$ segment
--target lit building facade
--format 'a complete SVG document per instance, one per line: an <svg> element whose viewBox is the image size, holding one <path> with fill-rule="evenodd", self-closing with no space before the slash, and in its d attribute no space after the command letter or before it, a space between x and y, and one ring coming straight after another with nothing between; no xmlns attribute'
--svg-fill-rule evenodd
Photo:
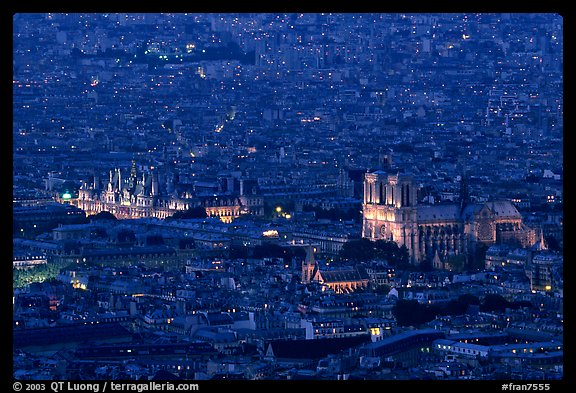
<svg viewBox="0 0 576 393"><path fill-rule="evenodd" d="M227 193L215 194L208 196L196 192L192 189L179 189L172 176L167 176L164 182L159 181L159 175L155 172L138 174L134 161L129 174L125 175L117 168L109 173L108 181L103 184L96 175L92 183L85 182L80 188L77 199L71 200L72 204L85 211L87 215L95 214L105 211L112 213L117 219L150 217L162 219L169 217L178 211L184 211L196 207L203 207L209 217L217 217L228 223L243 214L264 215L263 198L259 196L252 190L252 194L248 195Z"/></svg>
<svg viewBox="0 0 576 393"><path fill-rule="evenodd" d="M526 271L528 277L530 281L531 289L537 291L548 291L557 290L563 287L563 254L544 251L539 253L533 257L531 262Z"/></svg>
<svg viewBox="0 0 576 393"><path fill-rule="evenodd" d="M363 202L363 220L362 237L374 240L394 241L400 246L406 246L412 264L420 263L426 260L433 261L436 268L443 268L445 260L451 256L462 255L467 256L474 252L478 244L488 245L506 243L515 243L523 247L529 247L537 242L537 232L523 223L522 217L512 202L506 200L481 203L469 203L465 189L461 190L460 203L432 205L419 204L417 198L417 190L411 175L400 173L388 173L381 170L365 174Z"/></svg>
<svg viewBox="0 0 576 393"><path fill-rule="evenodd" d="M302 263L301 282L307 284L314 282L318 283L325 288L328 288L338 294L353 292L360 289L364 289L368 287L370 282L368 274L363 267L359 266L352 268L333 270L324 270L319 267L314 258L314 247L308 246L306 250L306 258Z"/></svg>

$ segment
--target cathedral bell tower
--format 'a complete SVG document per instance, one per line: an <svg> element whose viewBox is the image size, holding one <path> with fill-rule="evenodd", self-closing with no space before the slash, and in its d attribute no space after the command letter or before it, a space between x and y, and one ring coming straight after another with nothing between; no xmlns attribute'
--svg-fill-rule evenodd
<svg viewBox="0 0 576 393"><path fill-rule="evenodd" d="M365 174L363 204L363 221L362 236L371 240L383 240L396 242L399 247L403 245L407 247L412 264L420 260L418 245L417 206L417 192L410 175L397 173L392 174L382 171L376 171Z"/></svg>

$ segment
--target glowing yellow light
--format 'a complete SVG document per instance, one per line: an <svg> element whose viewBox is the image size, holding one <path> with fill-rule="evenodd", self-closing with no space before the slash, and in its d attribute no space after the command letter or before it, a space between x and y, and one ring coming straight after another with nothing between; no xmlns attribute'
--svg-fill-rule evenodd
<svg viewBox="0 0 576 393"><path fill-rule="evenodd" d="M276 212L280 213L282 210L283 209L279 206L275 208Z"/></svg>
<svg viewBox="0 0 576 393"><path fill-rule="evenodd" d="M545 285L545 290L548 291L549 291L553 288L549 285L547 285L546 287Z"/></svg>
<svg viewBox="0 0 576 393"><path fill-rule="evenodd" d="M78 289L85 290L87 289L86 284L82 283L78 280L74 281L72 283L73 288Z"/></svg>
<svg viewBox="0 0 576 393"><path fill-rule="evenodd" d="M265 237L277 237L278 235L278 231L276 230L267 230L262 233L262 235Z"/></svg>

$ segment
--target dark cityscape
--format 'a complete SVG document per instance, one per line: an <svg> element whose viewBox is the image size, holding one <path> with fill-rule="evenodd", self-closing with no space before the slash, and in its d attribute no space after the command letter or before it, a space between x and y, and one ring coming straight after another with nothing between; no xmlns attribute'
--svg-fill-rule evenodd
<svg viewBox="0 0 576 393"><path fill-rule="evenodd" d="M12 223L12 391L35 389L32 381L59 381L40 390L105 390L147 389L170 390L162 382L187 383L187 390L196 390L208 381L426 381L502 381L502 390L547 390L564 379L563 137L564 133L563 16L552 13L17 13L12 16Z"/></svg>

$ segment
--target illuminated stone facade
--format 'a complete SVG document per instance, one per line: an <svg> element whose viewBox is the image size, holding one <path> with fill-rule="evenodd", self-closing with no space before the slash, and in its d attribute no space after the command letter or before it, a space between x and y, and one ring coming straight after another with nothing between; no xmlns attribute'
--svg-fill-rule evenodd
<svg viewBox="0 0 576 393"><path fill-rule="evenodd" d="M199 194L192 189L179 189L171 177L167 177L166 185L160 182L156 172L138 174L134 162L128 175L124 176L120 168L110 172L108 181L102 184L96 176L92 184L84 183L79 190L78 197L70 202L90 215L106 211L111 213L119 219L152 217L163 219L172 215L178 211L184 211L196 207L204 207L208 217L217 217L228 223L243 214L263 215L263 198L253 193L249 195L236 195L232 193L213 194L209 196Z"/></svg>
<svg viewBox="0 0 576 393"><path fill-rule="evenodd" d="M302 264L301 282L307 284L314 282L318 283L324 287L328 288L339 294L353 292L360 289L364 289L368 287L370 281L368 273L360 266L345 269L335 270L324 270L319 267L314 258L314 247L309 245L306 249L306 257Z"/></svg>
<svg viewBox="0 0 576 393"><path fill-rule="evenodd" d="M464 196L460 203L431 205L417 204L417 190L410 175L377 171L365 174L363 202L363 221L362 236L367 239L394 241L400 246L406 246L412 263L419 263L426 260L433 261L436 268L444 268L444 262L449 256L462 255L467 256L474 251L476 246L481 243L487 245L499 243L514 242L523 247L532 246L537 240L537 232L523 224L522 216L510 201L495 201L483 203L469 203Z"/></svg>

